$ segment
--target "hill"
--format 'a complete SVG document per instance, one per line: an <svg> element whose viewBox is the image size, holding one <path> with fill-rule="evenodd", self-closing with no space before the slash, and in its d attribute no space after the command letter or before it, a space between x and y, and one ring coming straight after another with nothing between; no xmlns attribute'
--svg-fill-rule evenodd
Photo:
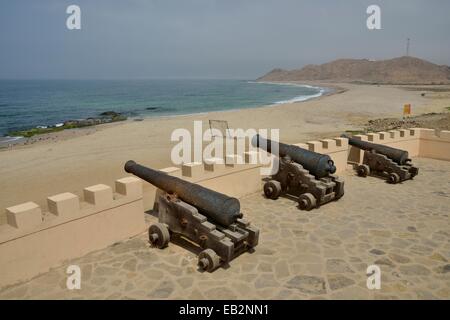
<svg viewBox="0 0 450 320"><path fill-rule="evenodd" d="M383 84L446 84L450 83L450 67L445 65L437 65L422 59L408 56L404 56L392 59L375 61L364 59L341 59L319 65L307 65L301 69L297 70L292 70L274 69L265 75L256 80L261 81L300 81L307 80L311 81L318 80L349 82L376 83Z"/></svg>

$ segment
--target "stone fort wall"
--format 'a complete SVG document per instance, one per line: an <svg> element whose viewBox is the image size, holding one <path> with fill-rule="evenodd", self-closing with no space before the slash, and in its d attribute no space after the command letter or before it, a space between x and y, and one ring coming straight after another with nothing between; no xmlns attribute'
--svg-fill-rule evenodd
<svg viewBox="0 0 450 320"><path fill-rule="evenodd" d="M83 200L71 193L62 193L47 198L48 212L43 212L39 206L31 201L6 208L7 224L0 225L0 288L12 284L29 279L54 267L60 265L66 260L82 256L92 251L100 249L143 232L146 228L144 212L152 209L157 189L151 185L135 177L129 176L116 181L115 188L101 184L88 187L83 190ZM257 152L246 147L244 154L228 154L221 158L205 159L204 163L186 163L179 167L168 167L161 170L167 173L235 197L242 197L262 190L262 177L259 170L264 166L255 161L258 157ZM387 145L408 151L411 157L424 157L450 161L450 131L436 132L432 129L415 128L358 135L359 139ZM334 160L338 174L346 170L349 162L361 163L363 152L348 145L347 138L333 138L295 144L301 147L316 152L327 154Z"/></svg>

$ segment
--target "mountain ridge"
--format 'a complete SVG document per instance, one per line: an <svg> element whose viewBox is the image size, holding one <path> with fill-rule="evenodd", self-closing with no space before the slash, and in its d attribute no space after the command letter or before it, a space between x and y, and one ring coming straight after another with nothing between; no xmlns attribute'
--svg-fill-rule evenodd
<svg viewBox="0 0 450 320"><path fill-rule="evenodd" d="M438 65L419 58L408 56L404 56L385 60L351 59L339 59L319 65L309 64L300 69L288 70L276 68L263 76L257 79L257 81L327 81L352 82L382 84L450 84L450 67L446 65Z"/></svg>

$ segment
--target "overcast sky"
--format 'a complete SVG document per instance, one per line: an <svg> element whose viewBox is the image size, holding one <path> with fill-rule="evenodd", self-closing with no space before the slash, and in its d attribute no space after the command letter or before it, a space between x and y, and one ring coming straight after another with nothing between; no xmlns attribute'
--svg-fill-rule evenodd
<svg viewBox="0 0 450 320"><path fill-rule="evenodd" d="M0 78L174 78L234 78L253 79L276 67L291 69L312 63L318 64L339 58L358 58L381 59L405 55L407 37L411 37L410 54L440 64L450 64L450 0L398 0L394 1L336 0L147 0L38 0L0 0ZM81 7L81 30L67 30L66 25L66 7L74 3ZM381 6L381 30L368 30L366 26L366 9L371 3Z"/></svg>

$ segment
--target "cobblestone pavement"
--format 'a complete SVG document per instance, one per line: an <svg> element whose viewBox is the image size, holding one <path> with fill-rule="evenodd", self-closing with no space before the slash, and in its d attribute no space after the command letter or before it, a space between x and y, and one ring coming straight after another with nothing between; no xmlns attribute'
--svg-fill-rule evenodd
<svg viewBox="0 0 450 320"><path fill-rule="evenodd" d="M29 281L0 291L0 298L7 299L27 298L50 299L167 299L381 299L450 299L450 162L427 159L415 159L421 173L413 180L392 186L375 177L359 178L349 171L344 176L346 183L346 195L339 201L324 205L320 209L307 212L298 210L294 202L283 198L276 201L264 199L261 194L255 194L241 200L242 212L261 230L260 243L253 253L245 253L230 263L229 267L219 269L212 273L198 272L196 254L172 242L165 250L150 248L145 234L71 261ZM81 290L66 289L66 267L71 264L80 265L82 272ZM382 273L380 290L368 290L366 270L370 264L379 265ZM151 222L155 217L149 216Z"/></svg>

